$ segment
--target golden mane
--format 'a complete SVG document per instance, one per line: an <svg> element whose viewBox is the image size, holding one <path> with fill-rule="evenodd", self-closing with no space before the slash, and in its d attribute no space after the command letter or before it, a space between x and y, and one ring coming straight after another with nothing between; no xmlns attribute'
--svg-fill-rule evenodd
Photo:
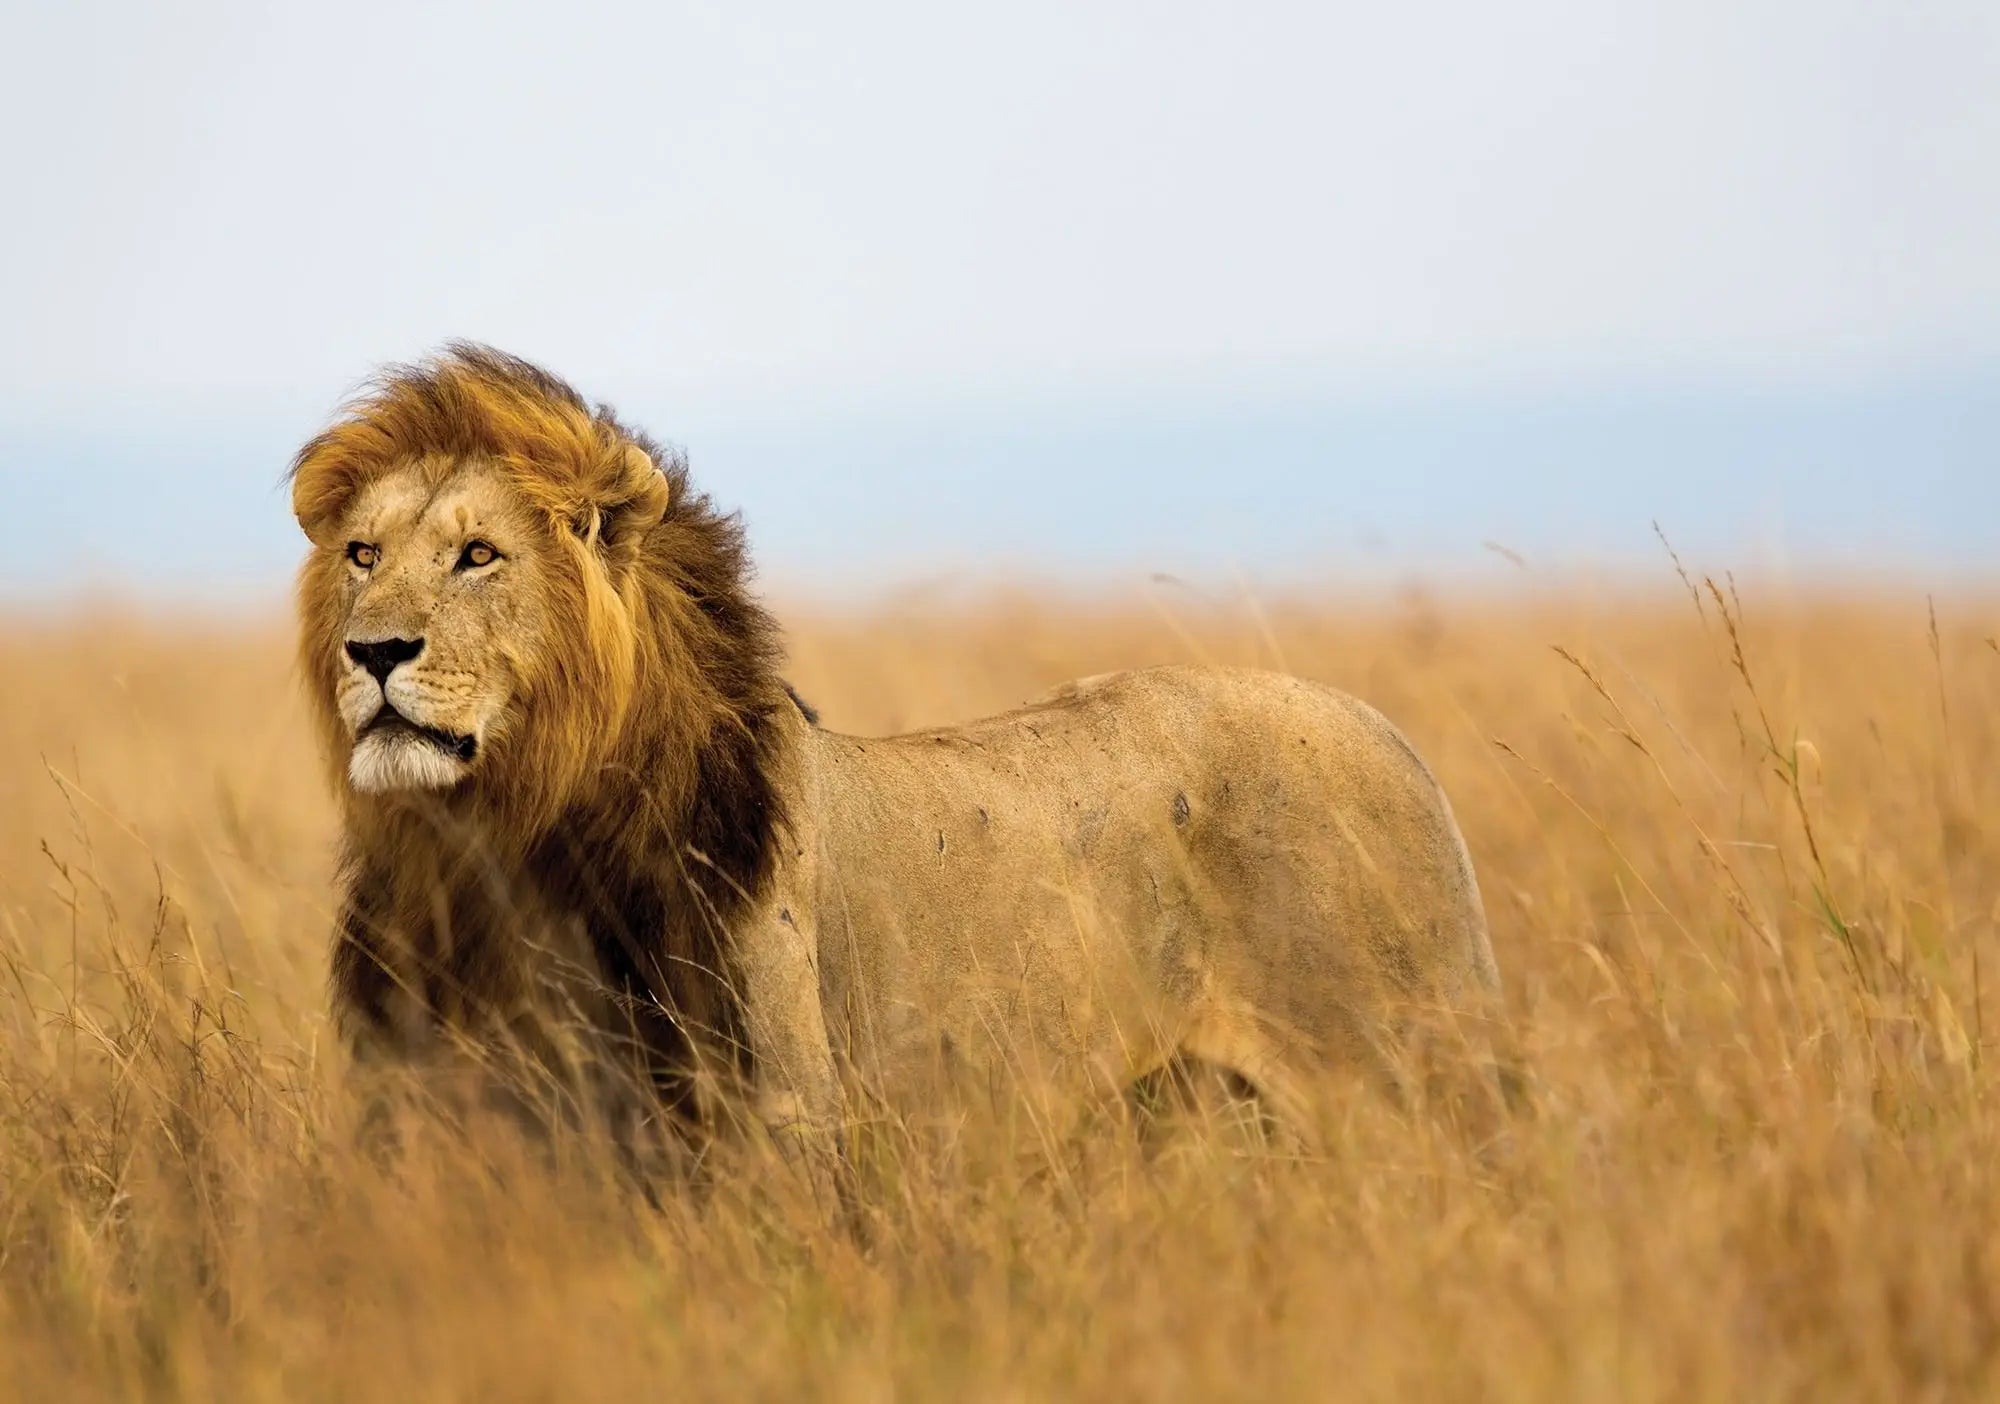
<svg viewBox="0 0 2000 1404"><path fill-rule="evenodd" d="M610 510L665 489L685 488L686 470L678 456L668 458L617 422L608 406L591 407L571 386L527 362L486 347L457 342L430 363L389 368L343 408L341 418L299 450L292 469L294 510L307 529L331 519L358 488L383 472L419 461L443 476L467 460L483 460L505 468L521 493L555 517L582 525L592 509ZM627 459L627 448L635 443L645 449L664 479L657 487Z"/></svg>
<svg viewBox="0 0 2000 1404"><path fill-rule="evenodd" d="M347 900L333 974L345 1008L367 1007L365 986L387 977L381 946L435 928L442 896L460 984L478 987L483 963L509 960L508 896L478 899L470 865L530 884L582 914L605 972L647 1002L730 1025L721 930L768 880L781 815L776 778L783 738L777 715L794 704L778 675L776 626L750 593L742 526L689 487L686 463L530 363L485 347L456 342L433 361L388 369L297 454L290 476L296 514L316 548L300 574L301 663L329 756L337 766L347 739L331 701L341 635L339 520L346 504L379 475L413 468L440 483L467 463L493 467L541 518L553 589L546 656L528 660L537 698L520 731L462 794L414 798L359 796L344 788ZM681 1039L665 1026L634 1030L649 1046ZM687 988L686 970L707 970L702 989Z"/></svg>

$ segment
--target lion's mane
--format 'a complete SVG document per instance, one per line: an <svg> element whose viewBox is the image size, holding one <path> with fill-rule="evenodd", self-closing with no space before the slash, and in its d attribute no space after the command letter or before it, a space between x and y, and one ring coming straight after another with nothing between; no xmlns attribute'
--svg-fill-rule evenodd
<svg viewBox="0 0 2000 1404"><path fill-rule="evenodd" d="M385 371L299 452L290 473L296 513L322 548L344 504L376 476L413 465L441 480L465 462L490 463L547 522L549 647L525 662L534 702L469 793L414 799L343 795L342 912L332 974L336 1007L350 1024L387 1005L385 983L396 978L390 943L416 948L434 987L421 992L434 1011L470 1015L505 983L520 946L508 929L527 882L546 909L581 915L603 979L619 997L654 1080L680 1079L689 1047L683 1024L704 1024L740 1049L723 931L768 880L783 819L777 775L783 743L777 714L795 704L778 675L776 626L750 594L742 525L689 486L685 458L639 434L540 368L489 348L458 342L435 360ZM343 625L332 551L318 550L300 574L301 665L329 759L338 770L350 743L331 701Z"/></svg>

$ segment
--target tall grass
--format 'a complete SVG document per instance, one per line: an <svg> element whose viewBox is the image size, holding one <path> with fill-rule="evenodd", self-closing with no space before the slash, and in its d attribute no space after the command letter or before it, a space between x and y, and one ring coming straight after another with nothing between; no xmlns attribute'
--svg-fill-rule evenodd
<svg viewBox="0 0 2000 1404"><path fill-rule="evenodd" d="M1449 790L1478 864L1508 996L1504 1029L1524 1090L1503 1113L1461 1097L1354 1095L1311 1153L1196 1135L1159 1154L1119 1127L1016 1102L872 1139L860 1233L831 1227L791 1176L746 1148L719 1151L700 1194L670 1186L652 1203L623 1191L597 1158L413 1128L391 1164L360 1154L322 995L332 831L280 628L22 619L0 633L0 1393L25 1399L511 1399L970 1396L1492 1398L1966 1397L2000 1392L2000 1151L1994 1082L2000 822L2000 606L1984 596L1779 596L1686 576L1673 592L1353 604L1215 599L1172 587L1116 603L1017 597L829 618L792 610L793 679L838 728L883 732L1003 708L1072 675L1170 659L1280 666L1371 699L1407 730Z"/></svg>

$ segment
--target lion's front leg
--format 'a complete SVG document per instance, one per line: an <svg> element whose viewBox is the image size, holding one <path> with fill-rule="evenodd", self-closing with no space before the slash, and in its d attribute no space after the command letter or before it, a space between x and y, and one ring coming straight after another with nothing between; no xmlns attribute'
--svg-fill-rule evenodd
<svg viewBox="0 0 2000 1404"><path fill-rule="evenodd" d="M743 924L736 941L736 969L751 1057L751 1104L756 1120L785 1157L806 1172L818 1196L831 1208L846 1199L841 1094L821 1002L816 942L805 920L783 901L771 901Z"/></svg>

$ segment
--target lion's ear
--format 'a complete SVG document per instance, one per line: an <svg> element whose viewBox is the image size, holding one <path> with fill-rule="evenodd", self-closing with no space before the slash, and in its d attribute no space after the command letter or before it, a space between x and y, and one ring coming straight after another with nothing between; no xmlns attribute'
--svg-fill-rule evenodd
<svg viewBox="0 0 2000 1404"><path fill-rule="evenodd" d="M610 560L622 564L631 562L646 534L662 520L670 504L670 486L666 476L638 444L626 443L606 488L583 507L573 525L579 536L601 548Z"/></svg>
<svg viewBox="0 0 2000 1404"><path fill-rule="evenodd" d="M290 473L293 511L301 528L309 539L320 543L322 534L332 529L352 494L353 484L348 474L341 471L337 463L327 461L321 451L325 435L305 447L295 459Z"/></svg>

